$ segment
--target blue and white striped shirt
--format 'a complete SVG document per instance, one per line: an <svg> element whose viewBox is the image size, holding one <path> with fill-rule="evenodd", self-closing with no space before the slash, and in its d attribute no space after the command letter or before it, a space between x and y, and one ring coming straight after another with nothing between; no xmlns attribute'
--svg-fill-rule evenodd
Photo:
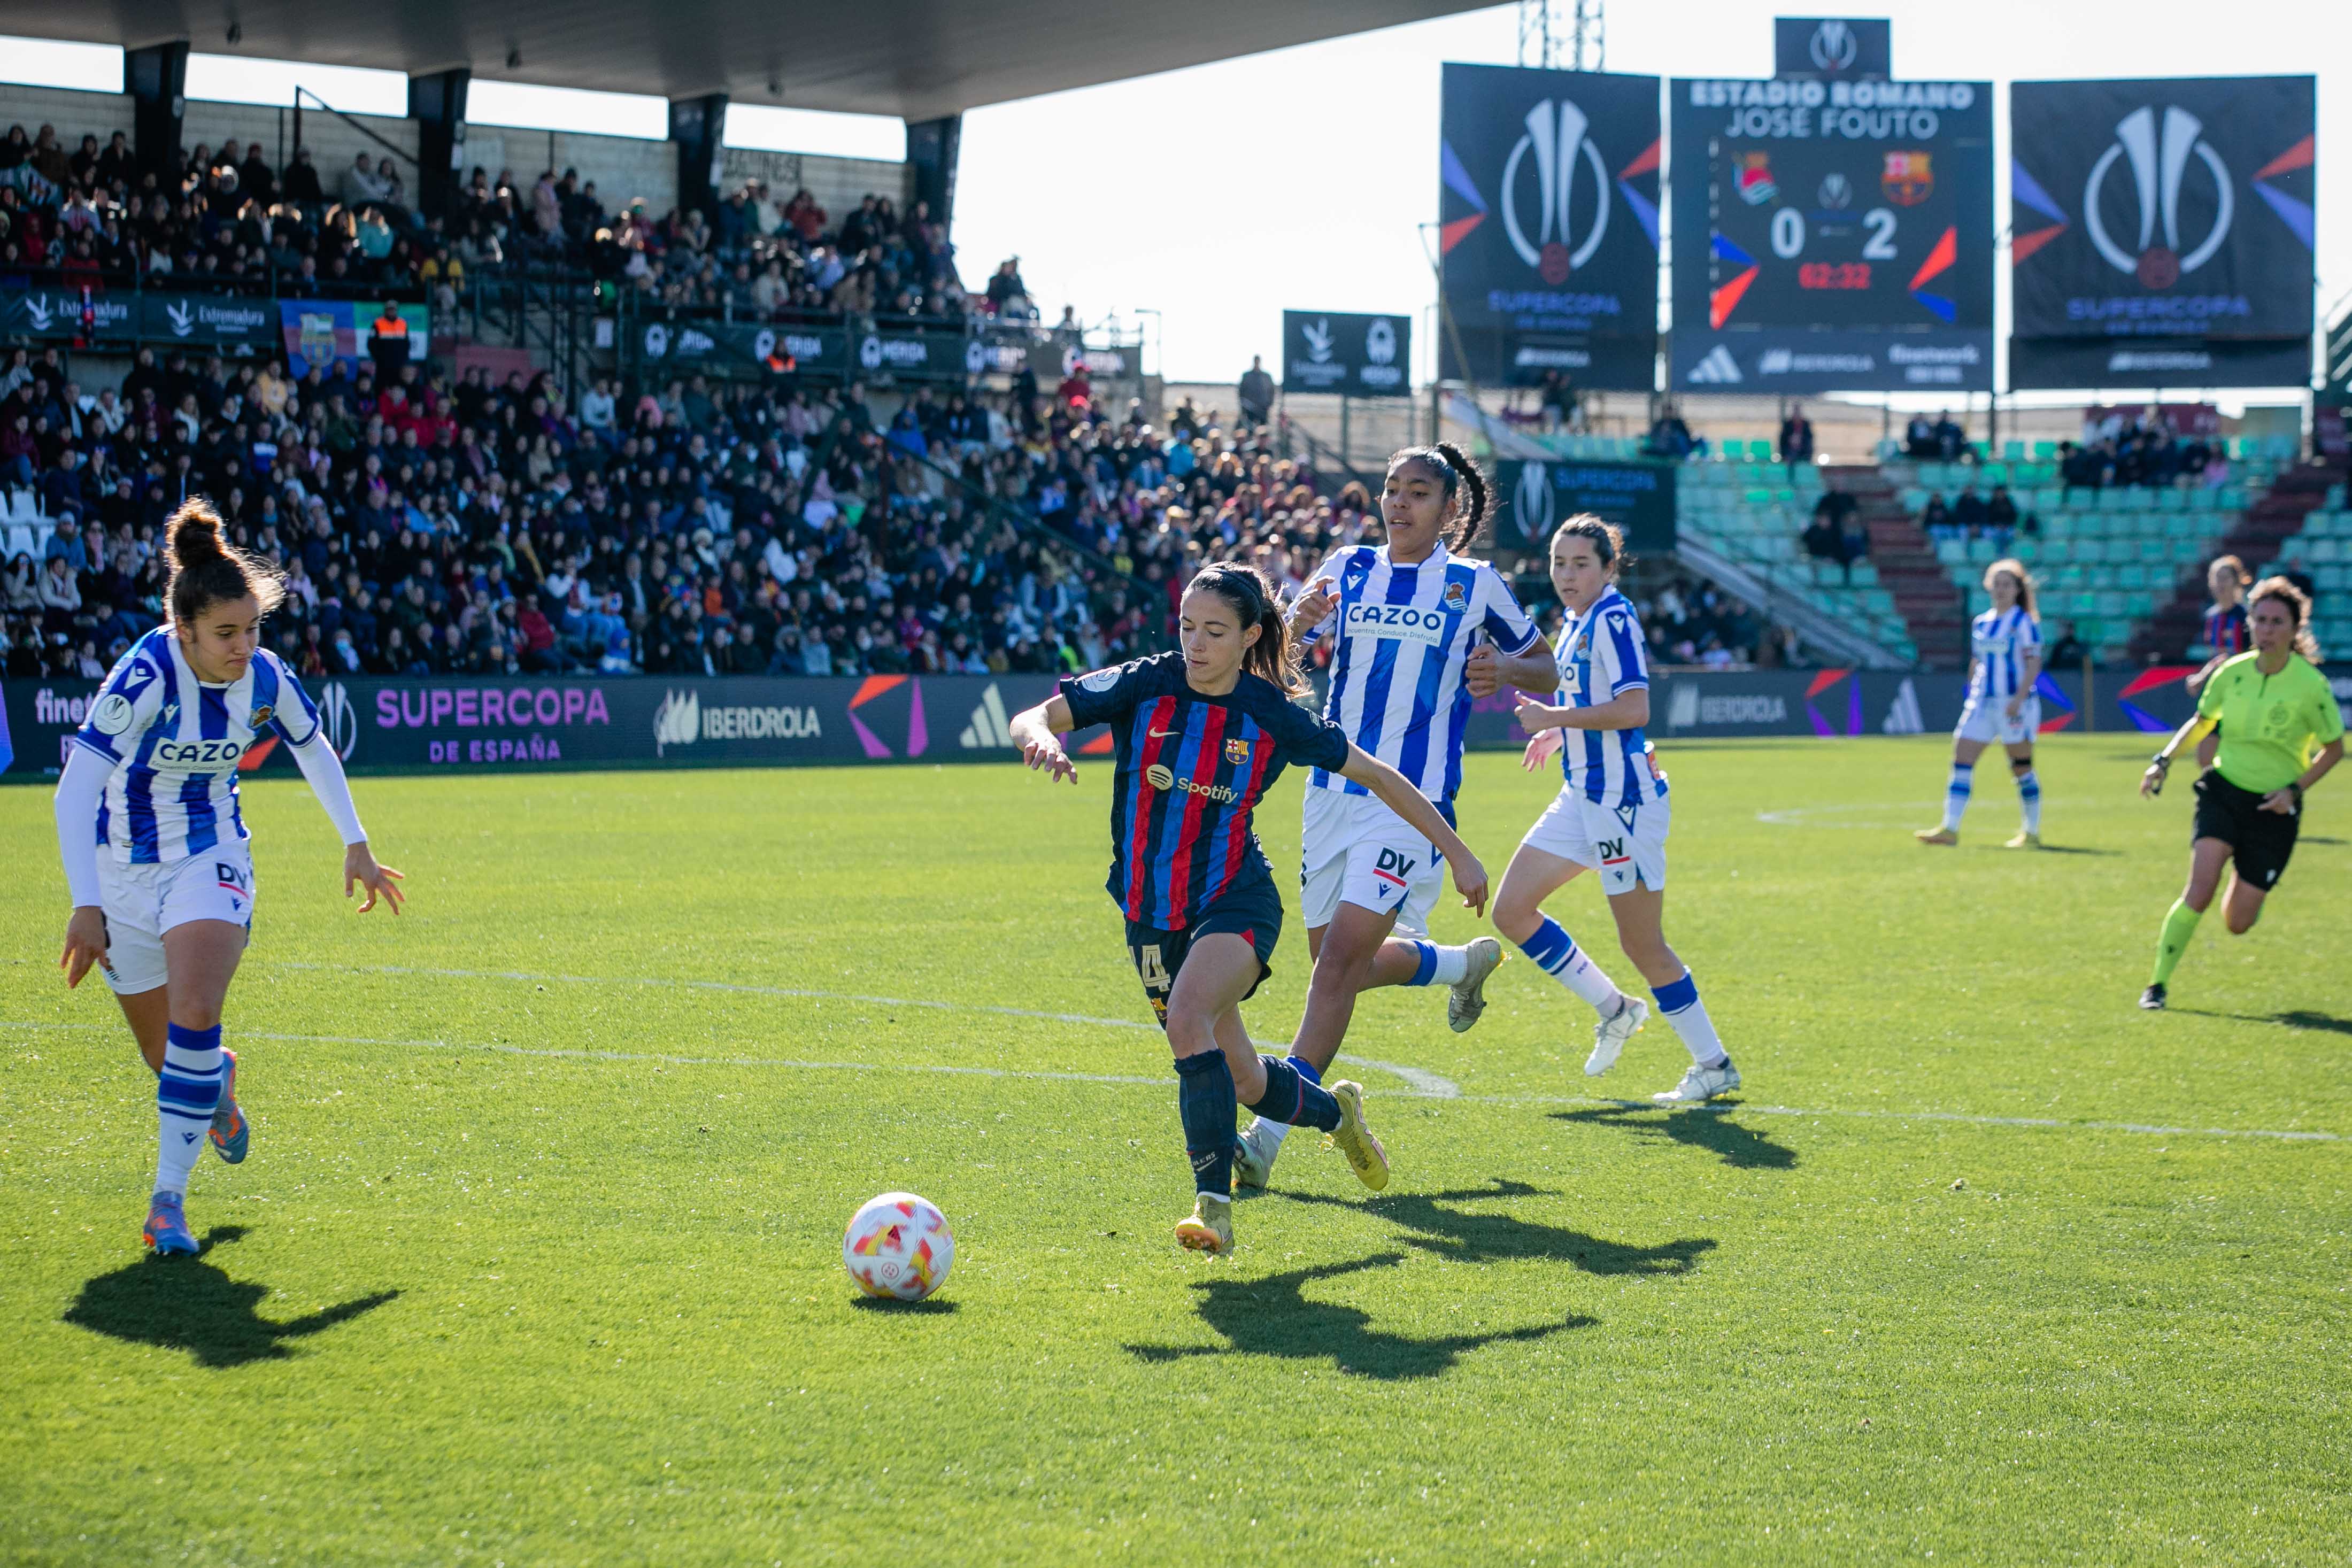
<svg viewBox="0 0 2352 1568"><path fill-rule="evenodd" d="M1985 698L2004 700L2023 689L2023 657L2041 652L2042 637L2037 621L2020 605L2005 612L1991 609L1976 617L1971 623L1971 648L1975 663L1969 695L1971 700Z"/></svg>
<svg viewBox="0 0 2352 1568"><path fill-rule="evenodd" d="M1561 681L1560 706L1580 707L1601 706L1627 691L1650 685L1642 631L1633 606L1613 587L1605 591L1581 617L1570 617L1554 652ZM1593 802L1631 809L1666 795L1666 783L1654 768L1643 728L1617 730L1565 729L1560 758L1566 785Z"/></svg>
<svg viewBox="0 0 2352 1568"><path fill-rule="evenodd" d="M1361 750L1392 765L1431 801L1449 803L1460 789L1465 734L1473 699L1464 681L1464 665L1477 636L1484 634L1506 655L1519 655L1538 645L1540 635L1490 563L1452 557L1442 545L1415 566L1394 563L1385 547L1356 546L1331 553L1305 588L1330 587L1339 601L1328 619L1302 639L1310 644L1328 633L1338 637L1324 717L1339 725ZM1365 796L1370 789L1320 768L1310 772L1310 786Z"/></svg>
<svg viewBox="0 0 2352 1568"><path fill-rule="evenodd" d="M236 795L239 762L267 732L299 746L317 735L320 717L310 699L273 653L257 649L243 677L225 686L200 682L187 663L172 629L163 626L142 636L110 672L72 740L115 765L95 825L97 843L111 846L120 864L169 863L210 850L226 839L247 840Z"/></svg>

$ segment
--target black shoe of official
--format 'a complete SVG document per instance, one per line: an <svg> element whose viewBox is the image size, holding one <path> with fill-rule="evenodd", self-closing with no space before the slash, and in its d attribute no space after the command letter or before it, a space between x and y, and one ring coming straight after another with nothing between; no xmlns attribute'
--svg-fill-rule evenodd
<svg viewBox="0 0 2352 1568"><path fill-rule="evenodd" d="M2139 999L2138 1005L2143 1010L2164 1010L2168 1004L2168 994L2166 986L2161 983L2152 983L2144 991Z"/></svg>

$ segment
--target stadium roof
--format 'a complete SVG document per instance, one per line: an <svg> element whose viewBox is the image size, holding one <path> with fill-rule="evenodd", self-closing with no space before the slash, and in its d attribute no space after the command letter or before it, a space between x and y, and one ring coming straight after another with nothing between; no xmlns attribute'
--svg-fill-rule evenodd
<svg viewBox="0 0 2352 1568"><path fill-rule="evenodd" d="M482 78L680 99L725 90L737 101L927 120L977 106L1125 78L1470 10L1495 0L1192 0L1183 3L1084 0L882 0L877 4L776 4L774 0L365 0L356 5L293 0L0 0L0 33L138 47L185 38L195 51L425 73L467 66Z"/></svg>

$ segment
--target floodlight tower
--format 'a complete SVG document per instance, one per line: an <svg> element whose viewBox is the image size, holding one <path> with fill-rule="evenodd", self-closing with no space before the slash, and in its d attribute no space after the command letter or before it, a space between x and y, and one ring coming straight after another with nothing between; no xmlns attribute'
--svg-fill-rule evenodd
<svg viewBox="0 0 2352 1568"><path fill-rule="evenodd" d="M1605 68L1605 22L1603 0L1573 0L1569 69L1600 71Z"/></svg>
<svg viewBox="0 0 2352 1568"><path fill-rule="evenodd" d="M1550 0L1519 0L1517 64L1523 68L1556 68L1558 62L1559 38L1554 27Z"/></svg>
<svg viewBox="0 0 2352 1568"><path fill-rule="evenodd" d="M1522 67L1593 70L1603 69L1605 59L1604 0L1559 0L1567 16L1556 18L1552 0L1520 0L1518 10L1518 64Z"/></svg>

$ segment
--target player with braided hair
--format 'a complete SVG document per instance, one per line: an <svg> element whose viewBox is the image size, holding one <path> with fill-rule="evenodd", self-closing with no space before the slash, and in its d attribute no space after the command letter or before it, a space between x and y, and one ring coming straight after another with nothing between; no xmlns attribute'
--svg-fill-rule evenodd
<svg viewBox="0 0 2352 1568"><path fill-rule="evenodd" d="M1329 637L1335 642L1325 714L1363 751L1392 766L1453 824L1471 703L1508 685L1548 693L1558 678L1539 634L1491 564L1463 556L1490 514L1491 483L1459 448L1444 443L1399 451L1391 459L1381 504L1387 542L1334 550L1309 580L1293 609L1289 626L1304 643ZM1434 944L1425 924L1442 888L1442 858L1432 841L1359 783L1318 767L1305 789L1301 901L1314 966L1307 1006L1289 1059L1301 1076L1315 1082L1335 1060L1360 992L1383 985L1449 987L1448 1022L1456 1032L1470 1030L1485 1009L1483 987L1505 955L1492 936L1456 946ZM1263 1116L1245 1131L1236 1157L1236 1180L1263 1186L1287 1128Z"/></svg>

